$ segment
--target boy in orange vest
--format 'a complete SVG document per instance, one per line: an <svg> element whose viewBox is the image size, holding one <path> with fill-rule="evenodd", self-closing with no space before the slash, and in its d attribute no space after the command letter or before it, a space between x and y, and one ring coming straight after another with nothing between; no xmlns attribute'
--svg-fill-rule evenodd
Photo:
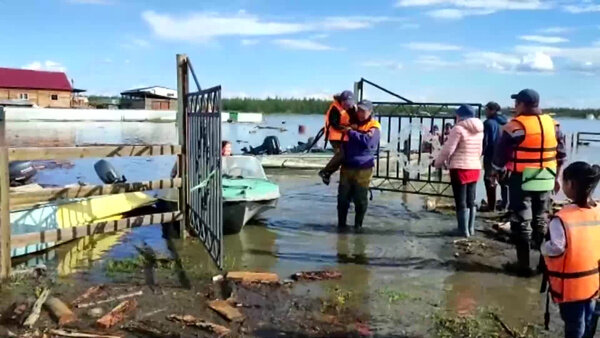
<svg viewBox="0 0 600 338"><path fill-rule="evenodd" d="M559 304L560 313L565 325L565 337L589 337L593 336L592 321L595 303L600 286L599 262L600 258L600 207L592 199L592 195L600 179L600 166L596 165L592 166L585 162L574 162L563 171L563 189L565 194L573 203L562 208L551 221L549 225L549 240L543 243L541 250L546 266L546 274L554 302Z"/></svg>

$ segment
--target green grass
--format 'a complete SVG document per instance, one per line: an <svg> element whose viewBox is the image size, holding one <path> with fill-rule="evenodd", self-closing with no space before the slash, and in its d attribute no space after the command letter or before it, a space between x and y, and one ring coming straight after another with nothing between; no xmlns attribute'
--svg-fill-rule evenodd
<svg viewBox="0 0 600 338"><path fill-rule="evenodd" d="M147 262L145 258L141 255L134 258L125 259L117 260L108 260L105 264L104 269L106 273L110 275L119 274L125 274L134 273L142 270L146 266ZM156 268L160 270L174 270L175 266L175 261L169 260L156 260Z"/></svg>
<svg viewBox="0 0 600 338"><path fill-rule="evenodd" d="M461 337L466 338L509 337L528 338L539 337L540 333L540 328L532 324L528 324L521 328L507 327L502 326L500 317L493 310L487 309L483 309L471 316L459 315L441 311L433 315L435 337L448 338Z"/></svg>

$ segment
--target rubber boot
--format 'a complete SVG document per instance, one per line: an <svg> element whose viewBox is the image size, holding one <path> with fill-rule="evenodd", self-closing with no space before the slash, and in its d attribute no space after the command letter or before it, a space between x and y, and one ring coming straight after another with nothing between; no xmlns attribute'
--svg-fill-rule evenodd
<svg viewBox="0 0 600 338"><path fill-rule="evenodd" d="M338 227L339 229L343 229L347 227L347 216L348 210L340 210L340 208L338 208Z"/></svg>
<svg viewBox="0 0 600 338"><path fill-rule="evenodd" d="M457 215L458 229L459 235L463 236L467 238L470 236L468 227L469 225L469 209L462 209L457 211Z"/></svg>
<svg viewBox="0 0 600 338"><path fill-rule="evenodd" d="M487 184L486 185L487 204L486 207L481 208L480 211L485 212L495 212L496 208L496 188L494 185L493 187Z"/></svg>
<svg viewBox="0 0 600 338"><path fill-rule="evenodd" d="M516 245L517 263L510 263L505 265L506 270L517 275L518 276L527 278L531 277L535 275L534 271L530 265L530 245L529 241L525 240L517 240Z"/></svg>
<svg viewBox="0 0 600 338"><path fill-rule="evenodd" d="M474 206L470 208L468 223L469 234L472 236L476 235L475 234L475 223L477 210L478 209Z"/></svg>
<svg viewBox="0 0 600 338"><path fill-rule="evenodd" d="M355 228L358 229L362 228L365 215L367 211L368 205L368 188L360 187L355 187L354 191L355 195L353 198L355 206Z"/></svg>

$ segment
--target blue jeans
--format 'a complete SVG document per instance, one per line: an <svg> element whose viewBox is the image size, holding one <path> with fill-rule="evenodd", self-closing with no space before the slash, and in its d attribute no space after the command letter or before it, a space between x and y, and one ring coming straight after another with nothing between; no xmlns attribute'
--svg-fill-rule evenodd
<svg viewBox="0 0 600 338"><path fill-rule="evenodd" d="M595 300L586 300L588 301L571 302L559 304L560 313L565 325L565 338L577 338L588 337L590 333L592 315L593 315L595 307Z"/></svg>

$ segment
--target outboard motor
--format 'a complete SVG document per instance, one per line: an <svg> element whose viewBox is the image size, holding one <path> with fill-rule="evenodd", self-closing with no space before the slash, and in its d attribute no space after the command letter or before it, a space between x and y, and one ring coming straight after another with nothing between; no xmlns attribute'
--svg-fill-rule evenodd
<svg viewBox="0 0 600 338"><path fill-rule="evenodd" d="M249 149L245 147L241 150L245 153L243 154L260 155L276 155L282 153L279 140L277 136L267 136L264 140L262 145L255 148L250 146Z"/></svg>
<svg viewBox="0 0 600 338"><path fill-rule="evenodd" d="M10 185L13 186L23 185L27 183L34 175L36 175L37 171L30 161L15 161L9 163L9 169Z"/></svg>
<svg viewBox="0 0 600 338"><path fill-rule="evenodd" d="M94 168L97 174L102 181L106 184L122 183L126 182L126 178L117 171L115 167L106 160L103 159L98 161L94 164Z"/></svg>

